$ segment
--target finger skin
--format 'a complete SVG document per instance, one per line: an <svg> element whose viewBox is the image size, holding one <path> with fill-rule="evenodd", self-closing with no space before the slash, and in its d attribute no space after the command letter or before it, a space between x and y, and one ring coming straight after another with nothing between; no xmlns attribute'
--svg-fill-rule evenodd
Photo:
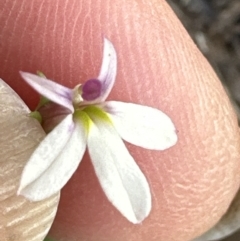
<svg viewBox="0 0 240 241"><path fill-rule="evenodd" d="M84 0L80 1L40 0L32 1L0 0L1 9L0 16L0 76L17 91L31 108L37 104L37 95L19 78L18 70L33 72L40 70L50 78L69 87L73 87L77 84L97 75L100 67L103 35L112 41L118 53L118 71L117 80L109 99L133 102L159 108L170 116L177 127L179 140L176 146L161 152L147 150L127 145L132 154L149 181L153 198L153 206L150 216L140 225L132 225L117 212L107 200L100 187L87 154L73 177L63 190L59 210L50 234L57 240L116 241L128 240L137 241L188 241L211 227L223 215L237 190L240 181L239 170L239 136L236 118L228 99L219 81L207 62L199 52L173 13L164 1L157 0L145 1L136 1L118 0L108 1Z"/></svg>

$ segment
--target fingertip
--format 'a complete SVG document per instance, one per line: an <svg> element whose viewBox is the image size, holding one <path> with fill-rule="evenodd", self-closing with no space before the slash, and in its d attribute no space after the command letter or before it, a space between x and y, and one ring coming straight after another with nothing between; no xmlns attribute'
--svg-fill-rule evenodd
<svg viewBox="0 0 240 241"><path fill-rule="evenodd" d="M166 3L155 0L147 2L111 1L84 1L64 4L56 0L43 5L36 1L30 6L25 3L26 9L19 13L19 21L15 21L15 15L9 9L18 10L20 3L8 1L2 10L5 15L2 25L15 26L10 34L3 28L1 35L4 44L0 46L0 53L4 61L2 65L1 73L30 105L34 99L28 95L30 89L23 89L17 77L19 69L27 69L33 72L39 68L50 78L71 87L91 77L96 76L99 71L102 53L100 41L102 31L114 43L118 57L118 73L116 83L110 95L110 99L118 100L146 105L162 110L171 118L177 129L178 141L176 145L168 150L161 152L145 150L128 145L129 149L149 181L153 198L153 206L150 216L140 225L131 225L111 206L102 192L90 163L90 159L86 156L73 178L64 189L58 214L51 233L54 237L71 239L73 235L77 238L92 240L116 240L116 235L119 240L189 240L204 231L216 222L226 210L239 185L239 139L237 121L228 99L216 76L209 65L196 48ZM34 33L29 28L38 18ZM31 9L42 9L36 13ZM25 29L21 33L15 29Z"/></svg>

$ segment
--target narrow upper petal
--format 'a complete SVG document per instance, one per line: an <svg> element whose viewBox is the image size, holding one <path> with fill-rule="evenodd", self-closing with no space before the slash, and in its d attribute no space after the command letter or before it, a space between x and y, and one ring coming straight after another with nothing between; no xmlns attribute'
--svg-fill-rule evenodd
<svg viewBox="0 0 240 241"><path fill-rule="evenodd" d="M91 116L94 120L95 124L92 124L89 134L88 141L88 146L89 152L96 174L103 189L106 195L111 202L121 213L124 216L130 221L134 223L140 223L148 216L151 209L151 196L148 183L145 177L131 155L129 153L120 137L111 124L100 119L95 119Z"/></svg>
<svg viewBox="0 0 240 241"><path fill-rule="evenodd" d="M175 127L173 123L169 117L164 113L157 109L145 106L130 103L126 103L114 101L104 102L102 105L105 111L109 113L112 121L116 129L122 138L132 144L143 147L148 149L159 150L163 150L175 145L177 141L177 137Z"/></svg>
<svg viewBox="0 0 240 241"><path fill-rule="evenodd" d="M41 95L52 101L69 109L73 112L72 97L73 95L72 90L55 82L52 81L34 74L23 72L21 71L20 73L23 79L33 88Z"/></svg>
<svg viewBox="0 0 240 241"><path fill-rule="evenodd" d="M87 134L84 127L81 123L75 124L73 132L66 145L59 154L54 160L51 164L37 179L32 182L21 191L21 195L23 195L27 198L32 201L39 201L47 198L51 196L61 190L61 189L67 182L71 177L76 170L82 158L86 148L86 142Z"/></svg>
<svg viewBox="0 0 240 241"><path fill-rule="evenodd" d="M95 99L94 103L96 103L104 101L108 96L115 82L116 77L117 65L117 57L115 49L113 45L108 39L104 38L104 43L103 56L102 63L99 75L97 78L101 82L102 86L101 95L99 98Z"/></svg>
<svg viewBox="0 0 240 241"><path fill-rule="evenodd" d="M103 55L102 63L100 71L98 78L103 84L103 90L106 92L103 94L108 95L111 90L113 85L115 81L117 66L117 57L115 49L113 45L108 39L104 38L104 42ZM106 95L105 98L107 97Z"/></svg>
<svg viewBox="0 0 240 241"><path fill-rule="evenodd" d="M21 194L23 190L41 176L42 176L45 171L49 168L59 154L63 149L72 134L74 125L72 118L72 115L68 115L59 125L54 128L54 130L47 135L35 150L24 168L20 181L20 185L18 190L18 194Z"/></svg>

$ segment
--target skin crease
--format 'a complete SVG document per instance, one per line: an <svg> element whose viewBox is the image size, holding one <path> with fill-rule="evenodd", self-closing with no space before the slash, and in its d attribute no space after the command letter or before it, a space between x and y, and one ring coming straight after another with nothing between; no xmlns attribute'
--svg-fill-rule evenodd
<svg viewBox="0 0 240 241"><path fill-rule="evenodd" d="M99 185L89 158L86 154L77 171L67 185L63 189L58 213L50 235L58 241L124 241L189 241L215 224L227 209L237 190L240 182L239 167L239 138L237 121L225 92L213 71L194 45L170 8L162 0L140 1L115 0L109 1L83 0L79 1L41 0L32 1L22 0L0 0L0 76L20 95L30 108L34 108L38 101L38 95L19 78L18 70L33 72L40 69L49 78L71 87L90 78L97 76L100 67L102 52L102 39L103 35L112 41L118 53L118 73L116 83L108 99L139 103L161 109L171 117L177 128L179 140L176 146L164 151L152 151L126 144L149 181L153 198L151 214L141 225L134 225L130 223L118 213L107 200Z"/></svg>

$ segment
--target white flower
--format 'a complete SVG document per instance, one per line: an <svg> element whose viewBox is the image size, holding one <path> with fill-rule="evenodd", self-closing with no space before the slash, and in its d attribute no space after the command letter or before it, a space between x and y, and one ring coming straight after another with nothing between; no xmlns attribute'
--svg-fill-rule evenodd
<svg viewBox="0 0 240 241"><path fill-rule="evenodd" d="M172 146L176 143L177 137L174 126L170 118L162 112L153 108L136 104L113 101L105 101L115 82L117 63L116 52L111 42L104 38L103 62L98 78L88 80L82 85L78 85L72 90L45 78L28 73L21 72L22 78L39 93L51 101L56 106L60 106L65 112L61 110L60 121L39 145L33 153L23 170L18 193L33 201L43 200L60 191L76 170L87 148L97 176L103 190L110 201L128 220L134 223L139 223L147 217L151 209L151 195L149 186L145 177L126 148L122 139L135 145L154 150L163 150Z"/></svg>

